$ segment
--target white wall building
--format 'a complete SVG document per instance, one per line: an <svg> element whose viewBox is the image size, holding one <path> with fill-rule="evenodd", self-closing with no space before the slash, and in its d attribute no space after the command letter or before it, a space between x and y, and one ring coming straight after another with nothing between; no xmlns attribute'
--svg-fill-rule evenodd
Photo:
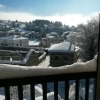
<svg viewBox="0 0 100 100"><path fill-rule="evenodd" d="M8 36L0 38L0 46L12 46L25 47L29 46L28 41L29 41L28 38L23 37L16 35L12 35Z"/></svg>

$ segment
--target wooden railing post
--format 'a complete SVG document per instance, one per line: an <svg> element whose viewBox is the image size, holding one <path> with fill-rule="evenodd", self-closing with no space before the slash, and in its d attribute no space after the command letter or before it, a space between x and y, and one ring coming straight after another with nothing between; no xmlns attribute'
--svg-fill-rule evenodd
<svg viewBox="0 0 100 100"><path fill-rule="evenodd" d="M100 100L100 13L99 15L99 32L98 45L98 53L97 66L97 76L96 89L96 100Z"/></svg>

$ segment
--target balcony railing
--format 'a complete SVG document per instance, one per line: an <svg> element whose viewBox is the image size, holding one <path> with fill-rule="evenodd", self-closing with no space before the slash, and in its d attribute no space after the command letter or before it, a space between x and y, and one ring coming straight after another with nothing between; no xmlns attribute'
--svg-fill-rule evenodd
<svg viewBox="0 0 100 100"><path fill-rule="evenodd" d="M95 98L96 80L97 71L96 73L97 60L97 56L95 56L94 59L89 61L85 63L79 63L65 66L61 67L53 67L55 68L50 67L46 68L46 67L43 68L39 67L25 67L21 66L21 67L17 65L7 65L1 64L0 67L0 87L4 87L5 89L5 100L11 100L10 91L10 87L13 86L17 86L18 88L18 96L19 100L23 100L24 99L23 92L23 85L30 85L30 96L31 100L35 100L35 86L36 84L40 84L42 85L43 93L43 100L49 100L47 99L48 87L48 83L54 83L54 100L58 100L59 88L59 82L64 82L64 91L63 89L64 96L64 100L69 100L69 93L70 81L73 80L75 81L75 100L79 100L79 94L80 84L80 80L83 79L85 80L85 100L89 100L89 93L90 79L93 78L94 80L94 87L93 91L94 95L94 100ZM17 100L16 98L15 100Z"/></svg>
<svg viewBox="0 0 100 100"><path fill-rule="evenodd" d="M10 86L18 86L18 96L19 100L23 100L23 85L28 85L26 84L30 85L30 88L31 100L35 100L35 85L38 84L42 84L43 90L43 100L47 100L47 83L52 82L54 83L54 100L58 100L58 82L60 81L64 81L65 84L64 85L65 91L64 89L65 98L64 96L65 100L70 100L68 99L69 97L69 81L71 80L75 80L76 85L74 86L76 87L75 90L75 100L80 100L78 99L79 97L79 91L80 81L81 79L85 79L85 100L89 100L89 80L92 78L94 78L95 81L96 76L96 72L94 70L93 72L89 72L77 73L71 73L63 74L53 75L39 76L35 76L20 78L4 79L0 79L0 87L4 87L5 89L5 100L11 100L10 97ZM96 86L95 82L94 80L94 90L95 90L95 84ZM95 93L95 91L93 92Z"/></svg>

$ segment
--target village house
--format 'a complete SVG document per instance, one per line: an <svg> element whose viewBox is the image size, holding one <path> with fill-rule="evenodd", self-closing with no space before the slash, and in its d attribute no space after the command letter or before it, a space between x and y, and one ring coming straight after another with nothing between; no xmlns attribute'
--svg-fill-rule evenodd
<svg viewBox="0 0 100 100"><path fill-rule="evenodd" d="M8 36L0 38L0 46L12 46L17 47L15 46L20 47L28 47L29 46L28 41L29 41L28 38L22 37L18 35L11 35L9 36Z"/></svg>
<svg viewBox="0 0 100 100"><path fill-rule="evenodd" d="M64 32L61 36L61 41L67 40L67 36L69 35L70 31L68 31Z"/></svg>
<svg viewBox="0 0 100 100"><path fill-rule="evenodd" d="M60 40L59 37L56 32L52 32L48 34L47 33L46 38L42 38L42 46L45 47L50 47L52 44L59 43Z"/></svg>
<svg viewBox="0 0 100 100"><path fill-rule="evenodd" d="M75 62L75 60L76 62L78 57L75 56L78 56L78 53L75 54L75 52L78 52L78 48L76 51L75 49L75 45L74 45L69 42L63 42L61 43L52 45L49 50L50 58L50 65L52 66L56 66L54 67L58 66L69 65Z"/></svg>

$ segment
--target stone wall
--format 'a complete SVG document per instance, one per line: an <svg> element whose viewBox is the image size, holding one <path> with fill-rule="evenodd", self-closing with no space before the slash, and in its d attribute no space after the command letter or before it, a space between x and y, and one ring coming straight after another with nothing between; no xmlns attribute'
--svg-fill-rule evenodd
<svg viewBox="0 0 100 100"><path fill-rule="evenodd" d="M74 53L68 53L64 52L66 53L63 52L59 53L61 52L57 52L53 53L50 53L50 65L56 67L67 65L70 65L74 63Z"/></svg>
<svg viewBox="0 0 100 100"><path fill-rule="evenodd" d="M11 60L9 59L16 60L21 60L22 54L22 52L13 51L5 50L0 50L0 60Z"/></svg>
<svg viewBox="0 0 100 100"><path fill-rule="evenodd" d="M36 66L41 63L45 58L46 60L46 53L44 52L45 53L38 51L33 50L35 49L31 49L26 51L15 50L17 51L5 50L0 50L0 63L13 64L29 66Z"/></svg>
<svg viewBox="0 0 100 100"><path fill-rule="evenodd" d="M22 64L20 65L31 66L36 66L40 64L45 58L46 60L46 53L44 53L40 56L38 56L38 52L37 52L33 49L31 49L27 54L23 61L22 60Z"/></svg>

